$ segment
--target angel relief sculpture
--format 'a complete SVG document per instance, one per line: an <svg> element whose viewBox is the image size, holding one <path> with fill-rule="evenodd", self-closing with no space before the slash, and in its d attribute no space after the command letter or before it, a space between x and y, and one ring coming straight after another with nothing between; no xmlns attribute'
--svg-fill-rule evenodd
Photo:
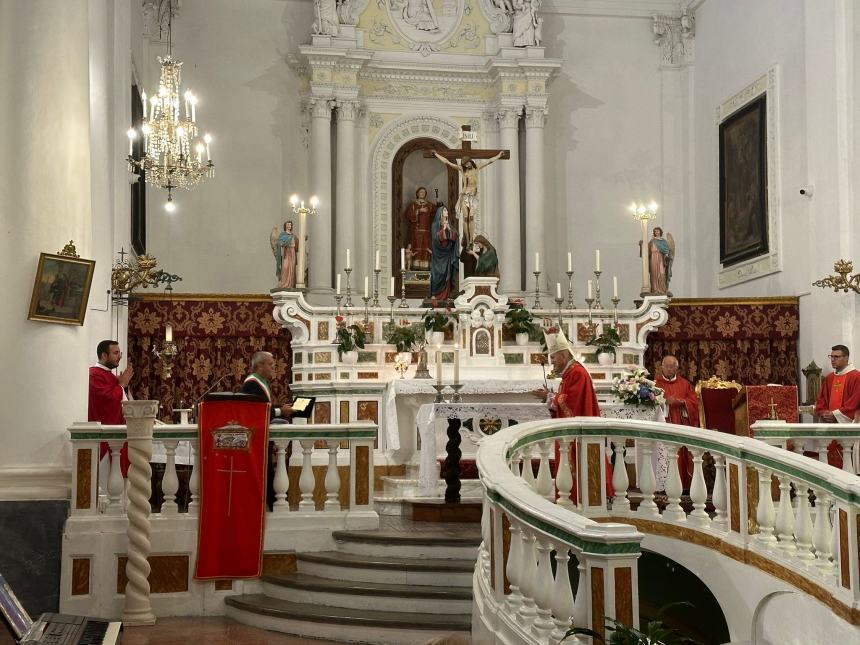
<svg viewBox="0 0 860 645"><path fill-rule="evenodd" d="M390 6L393 11L400 11L403 21L416 29L421 31L434 32L439 30L439 24L431 0L390 0Z"/></svg>
<svg viewBox="0 0 860 645"><path fill-rule="evenodd" d="M648 244L648 259L650 282L650 293L656 295L672 295L669 291L669 285L672 275L672 267L675 255L675 241L671 234L666 234L665 239L662 227L655 227L651 239Z"/></svg>
<svg viewBox="0 0 860 645"><path fill-rule="evenodd" d="M273 227L270 237L270 243L275 258L276 266L275 276L278 280L277 287L282 288L295 288L297 271L297 240L293 232L293 221L288 221L283 224L283 230L279 231L278 227Z"/></svg>

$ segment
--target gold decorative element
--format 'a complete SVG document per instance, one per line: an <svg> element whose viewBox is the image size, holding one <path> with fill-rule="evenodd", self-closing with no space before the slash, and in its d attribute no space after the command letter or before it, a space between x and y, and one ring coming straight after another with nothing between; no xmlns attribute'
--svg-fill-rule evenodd
<svg viewBox="0 0 860 645"><path fill-rule="evenodd" d="M860 294L860 273L849 276L853 269L853 261L840 259L834 265L834 270L837 275L828 276L811 283L815 286L826 288L833 288L835 292L841 291L846 293L853 290L856 293Z"/></svg>
<svg viewBox="0 0 860 645"><path fill-rule="evenodd" d="M329 321L319 321L317 325L318 329L318 339L322 341L326 341L330 339L330 332Z"/></svg>
<svg viewBox="0 0 860 645"><path fill-rule="evenodd" d="M127 304L128 297L134 289L153 287L163 283L169 286L173 283L181 280L180 276L167 273L161 270L156 271L157 259L153 256L145 254L138 256L135 263L124 258L128 254L123 248L119 253L120 259L114 263L111 273L111 288L113 295L113 299L116 304Z"/></svg>
<svg viewBox="0 0 860 645"><path fill-rule="evenodd" d="M733 408L739 401L742 393L744 389L742 385L734 381L728 381L721 379L719 376L715 375L704 381L696 382L695 391L698 400L700 427L706 429L708 428L706 420L702 394L702 389L735 389L736 393L732 400L732 404Z"/></svg>
<svg viewBox="0 0 860 645"><path fill-rule="evenodd" d="M71 239L57 254L58 255L76 258L80 257L77 253L74 243Z"/></svg>

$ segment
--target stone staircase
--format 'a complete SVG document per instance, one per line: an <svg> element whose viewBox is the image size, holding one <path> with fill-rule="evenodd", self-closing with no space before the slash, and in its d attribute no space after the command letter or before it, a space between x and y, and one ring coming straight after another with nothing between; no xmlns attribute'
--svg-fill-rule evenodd
<svg viewBox="0 0 860 645"><path fill-rule="evenodd" d="M435 500L442 501L446 487L446 483L442 478L438 479L434 496L427 497L427 492L420 490L418 476L418 465L408 464L405 476L383 476L381 479L383 483L383 490L375 495L375 508L380 515L401 515L405 517L410 517L408 501L428 502ZM483 499L483 487L478 479L462 479L460 493L462 502L469 503L480 503Z"/></svg>
<svg viewBox="0 0 860 645"><path fill-rule="evenodd" d="M339 531L332 534L337 546L334 551L297 554L297 572L263 576L261 593L226 597L226 614L237 621L271 630L304 636L378 645L417 645L440 635L454 633L469 634L471 627L472 599L472 575L480 541L480 524L438 524L383 517L382 527L375 531Z"/></svg>

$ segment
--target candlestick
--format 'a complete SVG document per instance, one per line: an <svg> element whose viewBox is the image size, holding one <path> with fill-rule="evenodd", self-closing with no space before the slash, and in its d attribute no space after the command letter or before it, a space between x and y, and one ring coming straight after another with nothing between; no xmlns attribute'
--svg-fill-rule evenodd
<svg viewBox="0 0 860 645"><path fill-rule="evenodd" d="M394 303L396 299L396 296L394 296L392 291L392 295L387 296L388 301L389 299L390 305L390 321L389 321L391 325L394 325L394 318L393 313Z"/></svg>
<svg viewBox="0 0 860 645"><path fill-rule="evenodd" d="M364 303L364 320L365 324L369 322L369 311L368 306L370 301L370 297L366 294L362 299Z"/></svg>
<svg viewBox="0 0 860 645"><path fill-rule="evenodd" d="M400 272L401 280L401 300L399 308L408 308L408 305L406 301L405 276L405 268L401 268Z"/></svg>
<svg viewBox="0 0 860 645"><path fill-rule="evenodd" d="M351 295L351 284L350 279L352 270L348 265L344 270L346 277L346 295L344 305L347 309L353 306Z"/></svg>
<svg viewBox="0 0 860 645"><path fill-rule="evenodd" d="M379 301L379 281L380 277L381 269L377 268L374 271L373 298L373 304L372 302L374 308L381 308Z"/></svg>
<svg viewBox="0 0 860 645"><path fill-rule="evenodd" d="M535 295L534 308L540 308L541 306L540 300L539 283L539 279L541 272L537 270L533 272L535 277Z"/></svg>
<svg viewBox="0 0 860 645"><path fill-rule="evenodd" d="M440 382L433 385L433 387L437 393L434 399L434 403L443 403L444 401L442 394L443 390L444 390L445 386Z"/></svg>
<svg viewBox="0 0 860 645"><path fill-rule="evenodd" d="M595 249L595 271L600 271L600 253L599 249Z"/></svg>
<svg viewBox="0 0 860 645"><path fill-rule="evenodd" d="M562 327L562 304L564 301L560 294L559 290L559 295L554 299L558 309L558 321L559 329L563 328Z"/></svg>
<svg viewBox="0 0 860 645"><path fill-rule="evenodd" d="M592 312L592 307L594 300L591 296L585 299L588 307L588 323L589 327L593 327ZM590 294L590 289L589 292Z"/></svg>
<svg viewBox="0 0 860 645"><path fill-rule="evenodd" d="M450 386L454 392L451 399L451 403L462 403L463 401L460 391L465 385L462 383L455 383Z"/></svg>
<svg viewBox="0 0 860 645"><path fill-rule="evenodd" d="M338 294L334 296L334 298L336 302L336 316L340 317L341 313L341 302L343 298L343 296L339 294Z"/></svg>
<svg viewBox="0 0 860 645"><path fill-rule="evenodd" d="M598 310L602 310L603 306L601 302L600 279L601 271L597 270L594 271L595 277L595 300L594 309Z"/></svg>
<svg viewBox="0 0 860 645"><path fill-rule="evenodd" d="M574 309L573 292L573 279L574 271L570 270L566 272L568 279L568 302L567 304L569 309Z"/></svg>
<svg viewBox="0 0 860 645"><path fill-rule="evenodd" d="M613 306L613 318L616 325L618 324L618 305L621 299L616 296L611 299Z"/></svg>

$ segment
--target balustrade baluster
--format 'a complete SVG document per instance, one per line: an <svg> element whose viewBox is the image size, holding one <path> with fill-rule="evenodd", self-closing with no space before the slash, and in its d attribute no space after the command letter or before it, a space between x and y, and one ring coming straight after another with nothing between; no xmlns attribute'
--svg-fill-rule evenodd
<svg viewBox="0 0 860 645"><path fill-rule="evenodd" d="M666 444L668 463L668 473L665 485L665 491L667 495L668 504L663 513L663 518L675 522L686 522L686 513L680 505L680 498L683 491L683 486L680 474L677 456L679 448L679 446L671 444Z"/></svg>
<svg viewBox="0 0 860 645"><path fill-rule="evenodd" d="M554 445L554 441L543 441L538 444L538 449L540 457L540 461L537 480L536 481L536 492L541 495L549 499L554 499L554 495L553 484L549 462L549 455Z"/></svg>
<svg viewBox="0 0 860 645"><path fill-rule="evenodd" d="M727 486L725 457L721 455L714 455L716 474L714 486L712 494L712 502L715 508L715 516L713 520L713 526L723 531L728 531L728 503Z"/></svg>
<svg viewBox="0 0 860 645"><path fill-rule="evenodd" d="M639 506L638 511L639 515L652 516L659 516L659 510L653 498L656 487L656 481L651 460L651 456L653 449L653 443L650 441L640 441L641 451L641 455L638 474L639 487L642 493L642 501Z"/></svg>
<svg viewBox="0 0 860 645"><path fill-rule="evenodd" d="M289 486L289 480L287 458L287 451L290 444L290 440L275 440L277 454L275 472L275 476L273 482L273 488L275 496L275 500L273 506L273 513L285 513L289 512L288 492Z"/></svg>
<svg viewBox="0 0 860 645"><path fill-rule="evenodd" d="M560 442L559 463L555 483L558 494L557 504L568 509L573 509L573 503L570 498L573 482L569 460L571 440L564 440Z"/></svg>
<svg viewBox="0 0 860 645"><path fill-rule="evenodd" d="M520 477L521 475L521 467L522 459L521 454L519 451L511 457L510 465L511 471L515 476Z"/></svg>
<svg viewBox="0 0 860 645"><path fill-rule="evenodd" d="M630 503L628 497L629 480L624 458L625 438L617 437L614 443L615 465L613 469L612 484L615 494L612 500L612 512L615 514L627 514L630 510Z"/></svg>
<svg viewBox="0 0 860 645"><path fill-rule="evenodd" d="M577 589L574 602L574 610L571 619L571 623L576 626L587 626L588 622L589 598L587 588L587 574L584 555L580 550L576 555L578 562L578 580Z"/></svg>
<svg viewBox="0 0 860 645"><path fill-rule="evenodd" d="M797 508L795 533L797 552L797 558L804 560L813 560L815 556L812 551L812 544L813 528L810 509L809 492L807 486L801 482L797 482L796 498L797 502Z"/></svg>
<svg viewBox="0 0 860 645"><path fill-rule="evenodd" d="M524 447L523 450L522 479L527 483L532 490L536 490L537 484L534 475L532 464L533 450L533 446L529 445Z"/></svg>
<svg viewBox="0 0 860 645"><path fill-rule="evenodd" d="M509 519L510 545L505 571L510 587L510 593L507 600L510 611L512 615L516 615L523 601L522 594L519 587L522 576L522 540L520 534L521 532L519 527L508 515Z"/></svg>
<svg viewBox="0 0 860 645"><path fill-rule="evenodd" d="M523 524L520 532L522 544L522 577L520 583L520 591L523 597L522 604L518 614L524 623L523 628L528 631L536 616L536 605L534 598L537 583L536 576L537 564L535 546L535 536L531 528Z"/></svg>
<svg viewBox="0 0 860 645"><path fill-rule="evenodd" d="M778 475L780 486L780 497L776 520L776 529L779 540L779 548L787 552L793 552L798 548L794 541L795 518L790 499L791 484L789 476L785 475Z"/></svg>
<svg viewBox="0 0 860 645"><path fill-rule="evenodd" d="M771 471L768 469L756 467L758 475L758 503L756 515L756 520L759 526L759 533L757 538L760 542L769 545L777 541L774 535L774 526L775 514L771 490Z"/></svg>
<svg viewBox="0 0 860 645"><path fill-rule="evenodd" d="M327 497L324 506L324 510L329 511L338 511L342 509L338 496L341 482L337 466L337 455L339 447L339 440L328 440L327 443L329 455L328 466L325 478L325 485Z"/></svg>
<svg viewBox="0 0 860 645"><path fill-rule="evenodd" d="M301 493L301 500L298 508L303 511L315 511L315 503L313 499L313 494L315 486L315 479L312 468L312 462L311 458L314 445L314 440L310 439L301 439L300 443L303 455L302 468L299 480L299 485Z"/></svg>
<svg viewBox="0 0 860 645"><path fill-rule="evenodd" d="M842 448L843 463L842 470L853 475L855 473L854 466L854 458L853 454L854 440L849 440L847 441L841 441L840 445Z"/></svg>
<svg viewBox="0 0 860 645"><path fill-rule="evenodd" d="M105 511L105 515L123 515L124 511L122 500L124 489L124 481L121 470L121 459L120 455L123 441L108 441L110 450L110 464L108 482L108 505Z"/></svg>
<svg viewBox="0 0 860 645"><path fill-rule="evenodd" d="M492 535L490 529L490 515L493 511L486 495L484 495L482 499L481 530L482 541L479 547L479 553L485 577L490 578L490 550L492 547Z"/></svg>
<svg viewBox="0 0 860 645"><path fill-rule="evenodd" d="M830 522L830 501L829 496L826 492L815 489L815 513L813 535L813 545L815 549L815 565L825 571L832 569L834 566L830 559L832 554L832 528Z"/></svg>
<svg viewBox="0 0 860 645"><path fill-rule="evenodd" d="M690 489L690 496L692 503L693 509L688 518L688 522L699 527L707 527L710 523L710 519L704 509L707 501L707 489L704 477L703 464L703 457L704 451L696 448L688 448L692 456L693 464L693 474Z"/></svg>
<svg viewBox="0 0 860 645"><path fill-rule="evenodd" d="M838 509L835 503L830 503L830 520L832 528L831 533L831 556L834 567L838 570L840 565L839 560L840 555L839 542Z"/></svg>
<svg viewBox="0 0 860 645"><path fill-rule="evenodd" d="M819 461L825 464L829 463L828 462L828 446L830 442L830 439L818 439L816 442Z"/></svg>
<svg viewBox="0 0 860 645"><path fill-rule="evenodd" d="M552 619L551 605L553 588L553 579L550 561L550 552L551 548L549 543L544 537L536 537L535 546L537 553L537 562L534 581L534 599L536 606L537 615L531 632L538 638L539 642L544 642L549 636L554 626Z"/></svg>
<svg viewBox="0 0 860 645"><path fill-rule="evenodd" d="M178 507L176 501L176 495L179 489L179 483L176 470L175 459L176 450L178 445L178 440L163 440L166 456L166 460L164 473L161 486L163 495L163 500L160 513L166 515L173 515L178 513Z"/></svg>
<svg viewBox="0 0 860 645"><path fill-rule="evenodd" d="M189 497L188 514L196 514L199 510L200 490L199 492L198 439L195 438L190 441L191 449L191 472L189 478Z"/></svg>
<svg viewBox="0 0 860 645"><path fill-rule="evenodd" d="M550 636L550 642L560 642L571 623L571 618L575 609L568 568L570 558L568 545L563 543L555 543L556 572L552 587L551 606L555 628Z"/></svg>

